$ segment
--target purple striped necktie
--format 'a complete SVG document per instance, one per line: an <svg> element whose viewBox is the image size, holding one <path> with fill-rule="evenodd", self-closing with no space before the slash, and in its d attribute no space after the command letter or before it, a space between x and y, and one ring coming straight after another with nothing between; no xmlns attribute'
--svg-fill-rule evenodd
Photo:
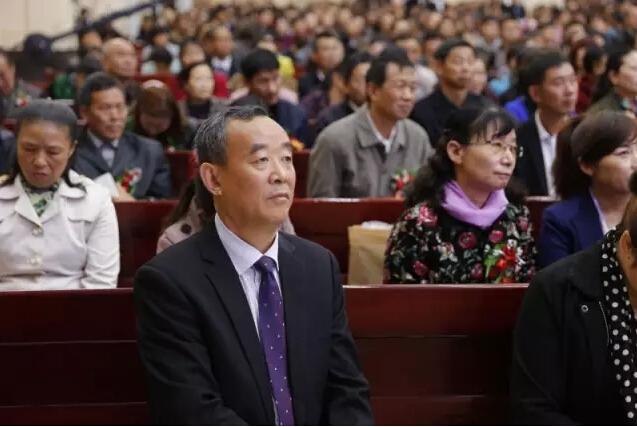
<svg viewBox="0 0 637 427"><path fill-rule="evenodd" d="M258 324L261 342L266 359L275 407L277 414L279 425L294 425L294 415L287 371L287 348L286 344L284 310L282 297L278 287L274 273L276 266L274 260L264 255L253 265L261 274L261 280L258 299L259 307L259 319Z"/></svg>

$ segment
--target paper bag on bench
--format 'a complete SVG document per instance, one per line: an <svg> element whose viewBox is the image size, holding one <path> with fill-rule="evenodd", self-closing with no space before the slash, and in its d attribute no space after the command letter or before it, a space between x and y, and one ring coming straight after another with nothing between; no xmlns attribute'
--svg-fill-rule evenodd
<svg viewBox="0 0 637 427"><path fill-rule="evenodd" d="M375 221L360 225L356 225L348 227L349 248L348 284L382 284L384 256L387 242L391 229L391 225L381 222Z"/></svg>

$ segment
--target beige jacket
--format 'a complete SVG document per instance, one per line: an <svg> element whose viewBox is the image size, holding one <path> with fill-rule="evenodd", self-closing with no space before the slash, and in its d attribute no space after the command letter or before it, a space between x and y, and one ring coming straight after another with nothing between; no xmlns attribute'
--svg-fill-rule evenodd
<svg viewBox="0 0 637 427"><path fill-rule="evenodd" d="M12 184L0 186L0 291L11 290L46 290L92 288L116 288L120 265L118 222L113 203L107 191L87 178L70 171L71 182L82 184L86 190L70 186L62 182L51 203L41 217L37 215L18 177Z"/></svg>

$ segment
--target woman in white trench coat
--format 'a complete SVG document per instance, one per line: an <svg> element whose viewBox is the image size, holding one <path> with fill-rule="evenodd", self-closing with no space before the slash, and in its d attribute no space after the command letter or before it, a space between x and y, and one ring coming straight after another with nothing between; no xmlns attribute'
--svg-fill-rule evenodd
<svg viewBox="0 0 637 427"><path fill-rule="evenodd" d="M37 100L23 108L18 114L16 157L10 160L12 167L10 174L0 178L0 290L42 290L116 287L119 270L119 244L117 218L108 190L69 169L76 142L76 116L68 106L52 101Z"/></svg>

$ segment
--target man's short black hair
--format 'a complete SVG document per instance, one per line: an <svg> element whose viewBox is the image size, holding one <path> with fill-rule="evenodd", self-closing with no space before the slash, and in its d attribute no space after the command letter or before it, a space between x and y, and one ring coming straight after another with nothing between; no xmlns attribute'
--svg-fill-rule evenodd
<svg viewBox="0 0 637 427"><path fill-rule="evenodd" d="M434 58L440 61L444 62L453 49L461 47L467 47L471 49L475 54L475 49L470 43L463 39L459 38L453 38L443 42L439 47L434 54Z"/></svg>
<svg viewBox="0 0 637 427"><path fill-rule="evenodd" d="M335 38L341 42L342 44L342 41L338 34L335 31L331 30L326 30L317 34L314 38L312 42L312 51L315 52L318 50L318 41L323 38Z"/></svg>
<svg viewBox="0 0 637 427"><path fill-rule="evenodd" d="M172 63L173 59L172 55L169 50L164 47L153 47L149 59L151 61L166 65L170 65Z"/></svg>
<svg viewBox="0 0 637 427"><path fill-rule="evenodd" d="M125 97L125 90L116 78L104 72L97 72L88 77L80 90L78 98L79 106L90 107L93 93L102 91L117 87Z"/></svg>
<svg viewBox="0 0 637 427"><path fill-rule="evenodd" d="M387 66L391 63L395 64L400 68L408 67L413 68L414 64L409 59L404 50L395 46L391 46L383 50L380 55L372 60L368 71L366 75L366 82L374 84L379 87L383 85L386 79Z"/></svg>
<svg viewBox="0 0 637 427"><path fill-rule="evenodd" d="M258 48L248 54L242 61L240 66L242 75L246 81L251 80L257 73L265 71L273 71L278 69L279 65L277 57L274 53L266 49Z"/></svg>
<svg viewBox="0 0 637 427"><path fill-rule="evenodd" d="M353 73L355 68L362 63L371 63L372 57L368 52L360 51L362 52L357 52L351 55L341 62L335 71L339 73L343 77L345 82L349 82Z"/></svg>
<svg viewBox="0 0 637 427"><path fill-rule="evenodd" d="M528 64L528 74L530 78L529 85L539 85L543 83L545 79L547 71L552 68L558 67L570 61L561 52L554 50L540 50L531 58Z"/></svg>

